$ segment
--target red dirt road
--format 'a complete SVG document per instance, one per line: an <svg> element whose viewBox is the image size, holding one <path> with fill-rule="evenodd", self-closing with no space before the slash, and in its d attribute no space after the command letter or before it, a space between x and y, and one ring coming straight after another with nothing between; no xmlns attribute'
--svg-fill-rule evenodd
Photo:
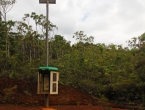
<svg viewBox="0 0 145 110"><path fill-rule="evenodd" d="M50 108L53 108L57 110L128 110L126 109L113 108L109 107L95 106L94 106L50 106ZM41 106L29 107L19 106L7 104L6 106L6 104L2 104L1 106L0 104L0 110L41 110L41 108L45 108Z"/></svg>

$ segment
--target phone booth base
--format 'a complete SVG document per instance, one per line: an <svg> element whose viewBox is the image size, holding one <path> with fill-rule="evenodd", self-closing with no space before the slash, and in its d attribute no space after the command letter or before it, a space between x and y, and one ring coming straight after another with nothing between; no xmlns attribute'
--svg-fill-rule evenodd
<svg viewBox="0 0 145 110"><path fill-rule="evenodd" d="M59 74L58 69L56 67L42 66L43 67L39 67L38 80L37 94L58 94L58 88Z"/></svg>

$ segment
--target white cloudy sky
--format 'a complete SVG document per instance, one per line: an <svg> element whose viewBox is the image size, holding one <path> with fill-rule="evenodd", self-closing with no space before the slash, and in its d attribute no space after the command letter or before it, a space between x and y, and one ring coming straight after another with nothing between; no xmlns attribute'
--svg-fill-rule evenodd
<svg viewBox="0 0 145 110"><path fill-rule="evenodd" d="M88 36L94 36L95 40L94 39L94 43L102 43L109 44L111 43L126 46L126 41L131 39L133 37L137 37L144 33L145 31L145 0L56 0L57 4L51 4L49 8L49 17L50 21L58 27L58 31L55 31L55 33L64 36L66 40L74 42L74 39L72 38L73 34L77 31L84 31L84 33ZM14 6L13 8L7 15L8 18L14 20L22 20L22 17L27 13L35 12L38 14L42 14L46 15L46 5L44 4L39 4L39 0L17 0L17 2Z"/></svg>

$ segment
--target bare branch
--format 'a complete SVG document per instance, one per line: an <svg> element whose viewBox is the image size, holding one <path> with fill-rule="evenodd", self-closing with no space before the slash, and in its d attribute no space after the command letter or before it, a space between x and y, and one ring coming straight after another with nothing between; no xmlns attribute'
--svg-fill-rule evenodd
<svg viewBox="0 0 145 110"><path fill-rule="evenodd" d="M7 13L11 10L13 6L16 2L16 0L0 0L0 10L3 17L6 22L6 13Z"/></svg>

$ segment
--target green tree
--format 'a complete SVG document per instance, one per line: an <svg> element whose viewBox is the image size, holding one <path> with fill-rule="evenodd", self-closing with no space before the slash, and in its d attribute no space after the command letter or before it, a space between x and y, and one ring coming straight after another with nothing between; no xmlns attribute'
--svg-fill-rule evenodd
<svg viewBox="0 0 145 110"><path fill-rule="evenodd" d="M16 2L16 0L0 0L0 10L1 14L4 19L5 23L7 24L6 14L11 10L13 6ZM6 43L6 56L9 56L9 40L8 35L9 29L8 31L7 26L6 24L5 34L6 32L5 36L6 34L6 41L5 39Z"/></svg>

